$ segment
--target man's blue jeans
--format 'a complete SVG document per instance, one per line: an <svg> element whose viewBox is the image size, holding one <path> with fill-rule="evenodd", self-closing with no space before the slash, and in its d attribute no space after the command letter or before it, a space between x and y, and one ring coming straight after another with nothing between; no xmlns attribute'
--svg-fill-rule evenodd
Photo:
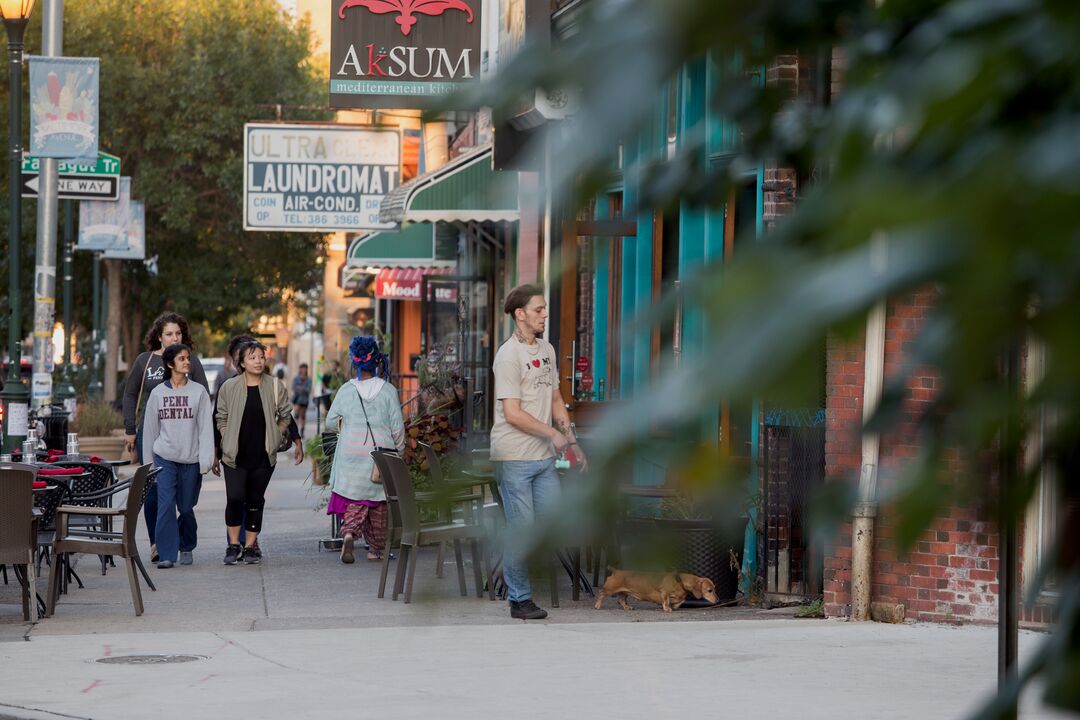
<svg viewBox="0 0 1080 720"><path fill-rule="evenodd" d="M516 602L531 599L532 593L528 573L527 560L530 529L537 518L546 518L553 513L560 496L560 481L556 471L554 458L535 461L502 461L493 463L495 468L507 524L503 560L503 574L508 590L508 600Z"/></svg>
<svg viewBox="0 0 1080 720"><path fill-rule="evenodd" d="M189 552L197 546L197 524L194 509L198 501L202 482L198 463L183 464L165 460L154 454L154 465L163 469L157 476L157 498L156 539L160 561L177 561L179 551Z"/></svg>

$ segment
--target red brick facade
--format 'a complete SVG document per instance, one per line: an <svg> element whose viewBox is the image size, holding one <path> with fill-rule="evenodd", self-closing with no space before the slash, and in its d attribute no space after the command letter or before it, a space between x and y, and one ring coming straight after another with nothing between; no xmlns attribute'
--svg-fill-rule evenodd
<svg viewBox="0 0 1080 720"><path fill-rule="evenodd" d="M946 516L935 518L908 553L901 553L894 538L893 511L887 504L881 506L875 526L875 548L872 575L872 601L905 604L907 618L930 621L995 621L997 616L998 535L984 512L974 508L952 507ZM862 450L858 431L861 424L864 369L862 340L846 343L833 337L829 342L827 364L827 393L826 476L828 481L858 483ZM897 426L881 437L878 497L889 497L895 488L895 475L905 461L913 460L919 450L917 423L942 385L935 369L922 366L906 380L903 413ZM923 290L888 302L886 314L885 383L895 380L935 298L933 290ZM829 616L842 616L850 613L851 526L842 526L833 546L826 550L824 585L825 610Z"/></svg>

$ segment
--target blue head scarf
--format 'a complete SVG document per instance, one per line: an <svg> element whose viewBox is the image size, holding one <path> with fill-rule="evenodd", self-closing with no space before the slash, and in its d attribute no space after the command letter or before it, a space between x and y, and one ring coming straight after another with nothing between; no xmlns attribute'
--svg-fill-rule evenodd
<svg viewBox="0 0 1080 720"><path fill-rule="evenodd" d="M358 377L362 371L381 377L386 381L390 381L389 361L386 355L380 351L377 340L371 336L354 336L350 344L349 349L352 366L357 372Z"/></svg>

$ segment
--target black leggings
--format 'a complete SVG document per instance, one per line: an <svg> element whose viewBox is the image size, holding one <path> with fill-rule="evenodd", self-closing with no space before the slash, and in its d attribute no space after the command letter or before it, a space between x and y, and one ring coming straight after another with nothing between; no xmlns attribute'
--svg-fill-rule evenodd
<svg viewBox="0 0 1080 720"><path fill-rule="evenodd" d="M265 493L274 470L273 466L268 464L258 468L234 468L224 465L225 481L227 500L225 515L226 525L231 527L243 525L247 531L258 533L261 529L263 509L265 504Z"/></svg>

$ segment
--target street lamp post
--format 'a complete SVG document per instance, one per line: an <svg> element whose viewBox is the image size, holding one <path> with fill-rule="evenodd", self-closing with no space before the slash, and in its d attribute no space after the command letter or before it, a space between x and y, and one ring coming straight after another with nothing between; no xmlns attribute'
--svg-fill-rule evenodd
<svg viewBox="0 0 1080 720"><path fill-rule="evenodd" d="M20 445L26 437L29 402L29 393L21 377L21 324L20 265L21 214L20 179L22 158L21 135L21 88L23 41L24 32L35 0L0 0L0 17L7 31L10 81L9 149L10 153L9 172L10 211L8 241L9 263L9 372L1 395L4 405L4 428L3 451L8 452Z"/></svg>

